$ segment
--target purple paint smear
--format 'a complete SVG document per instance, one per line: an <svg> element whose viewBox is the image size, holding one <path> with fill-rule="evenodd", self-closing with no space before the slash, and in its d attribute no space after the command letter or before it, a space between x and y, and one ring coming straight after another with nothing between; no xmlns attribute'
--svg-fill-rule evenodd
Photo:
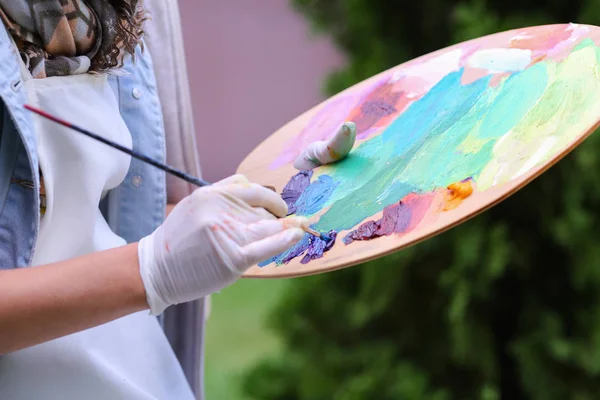
<svg viewBox="0 0 600 400"><path fill-rule="evenodd" d="M304 255L301 261L302 264L306 264L312 260L323 257L323 254L331 249L335 243L337 235L337 231L331 231L327 234L332 240L326 241L307 233L302 240L290 249L276 257L259 264L259 266L264 266L274 262L279 265L288 263L295 258Z"/></svg>
<svg viewBox="0 0 600 400"><path fill-rule="evenodd" d="M308 171L301 171L297 174L293 176L283 189L281 196L288 206L288 216L296 213L297 208L296 203L299 197L310 184L311 179L313 174L312 170Z"/></svg>
<svg viewBox="0 0 600 400"><path fill-rule="evenodd" d="M259 266L264 266L274 262L279 265L289 263L292 259L303 256L301 263L306 264L312 260L320 258L334 246L337 235L337 231L331 230L327 235L332 239L327 241L309 234L305 234L301 241L286 251L274 257L259 264ZM311 185L310 181L313 175L313 170L301 171L292 177L283 190L281 196L288 206L288 215L294 214L298 212L299 206L304 207L300 211L306 211L306 201L301 201L297 204L302 194L306 192ZM322 177L318 181L314 183L313 187L328 189L327 180ZM310 196L306 195L304 197L314 198L320 198L325 194L313 191Z"/></svg>
<svg viewBox="0 0 600 400"><path fill-rule="evenodd" d="M344 239L344 243L347 245L356 240L367 240L395 233L403 232L410 224L412 215L406 208L403 202L399 202L398 204L390 206L384 209L382 218L376 221L368 221L364 223L355 230L348 234Z"/></svg>
<svg viewBox="0 0 600 400"><path fill-rule="evenodd" d="M433 200L433 193L422 195L411 195L396 204L386 207L383 211L382 218L376 221L367 221L346 236L343 240L346 245L356 241L370 240L378 237L390 235L394 233L403 233L413 229L415 225L421 222Z"/></svg>
<svg viewBox="0 0 600 400"><path fill-rule="evenodd" d="M365 115L377 117L381 118L392 114L398 111L393 105L388 103L383 100L377 99L377 100L366 102L361 108L361 110ZM399 95L396 97L400 97Z"/></svg>
<svg viewBox="0 0 600 400"><path fill-rule="evenodd" d="M301 261L302 264L306 264L312 260L317 259L323 257L323 254L331 249L335 243L337 232L333 231L328 232L328 236L332 239L328 241L323 240L320 238L311 235L308 241L309 243L306 253Z"/></svg>

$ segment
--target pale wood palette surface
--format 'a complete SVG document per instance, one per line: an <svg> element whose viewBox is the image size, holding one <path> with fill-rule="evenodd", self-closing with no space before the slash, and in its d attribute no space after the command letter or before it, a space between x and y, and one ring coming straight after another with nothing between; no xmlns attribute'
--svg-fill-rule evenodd
<svg viewBox="0 0 600 400"><path fill-rule="evenodd" d="M575 148L597 128L600 117L600 102L590 106L586 121L568 143L552 153L544 162L533 167L521 175L509 181L481 191L477 189L456 208L448 211L430 210L431 215L410 232L402 234L394 234L367 241L359 241L346 245L341 240L349 231L341 231L333 248L322 257L305 264L300 263L301 256L286 264L277 266L273 264L262 267L254 266L243 277L250 278L274 278L297 277L322 273L356 265L395 252L441 233L473 217L507 198L544 172ZM486 48L506 48L511 39L531 36L550 37L553 29L567 29L567 24L528 28L495 34L446 48L411 61L384 72L346 90L301 115L277 131L257 147L239 166L238 172L246 175L250 180L260 184L274 186L279 194L290 178L298 172L293 167L291 162L274 169L272 164L292 138L296 137L319 111L337 98L352 93L364 95L361 91L391 73L429 60L458 48L477 48L481 45ZM600 42L600 27L576 26L585 28L584 38L591 39L597 46ZM484 75L481 71L474 70L464 73L474 80ZM378 131L370 135L366 140L382 133L386 127L381 127ZM381 212L364 220L377 220L382 216ZM436 197L433 208L444 199ZM319 219L320 214L313 217L315 221ZM538 150L532 147L531 154Z"/></svg>

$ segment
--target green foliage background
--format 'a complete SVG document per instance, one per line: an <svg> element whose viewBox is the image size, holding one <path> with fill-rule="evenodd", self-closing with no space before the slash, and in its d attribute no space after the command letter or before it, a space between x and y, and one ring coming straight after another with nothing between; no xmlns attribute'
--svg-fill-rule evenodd
<svg viewBox="0 0 600 400"><path fill-rule="evenodd" d="M284 340L284 352L259 364L245 378L245 391L251 398L264 400L453 399L575 399L600 399L600 183L600 135L596 134L552 169L506 201L478 217L442 235L383 259L341 271L292 281L283 300L271 317L271 325ZM461 41L504 30L540 24L572 22L600 24L600 1L526 0L483 1L295 0L293 5L314 23L316 30L331 35L350 62L327 79L326 91L330 95L399 63Z"/></svg>

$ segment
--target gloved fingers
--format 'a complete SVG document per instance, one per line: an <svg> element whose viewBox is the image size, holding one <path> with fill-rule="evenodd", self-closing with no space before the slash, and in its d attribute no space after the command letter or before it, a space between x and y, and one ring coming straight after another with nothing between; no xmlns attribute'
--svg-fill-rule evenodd
<svg viewBox="0 0 600 400"><path fill-rule="evenodd" d="M326 148L327 144L323 141L317 141L319 142L314 142L308 145L304 150L295 160L293 166L298 170L311 170L320 166L323 164L320 160L319 156L323 151L322 149Z"/></svg>
<svg viewBox="0 0 600 400"><path fill-rule="evenodd" d="M217 209L210 211L217 219L224 218L231 218L239 222L243 228L250 224L265 220L277 220L277 217L272 213L261 207L254 207L250 205L243 199L231 193L228 189L227 191L222 191L221 193L226 203L221 210Z"/></svg>
<svg viewBox="0 0 600 400"><path fill-rule="evenodd" d="M283 231L293 228L297 228L306 229L309 225L309 219L302 217L291 217L274 220L264 220L249 224L244 229L246 240L245 245L273 236Z"/></svg>
<svg viewBox="0 0 600 400"><path fill-rule="evenodd" d="M272 214L277 217L283 217L287 215L288 207L284 200L276 193L260 185L252 183L245 184L236 184L228 185L223 187L224 192L241 200L251 207L258 208L263 208Z"/></svg>
<svg viewBox="0 0 600 400"><path fill-rule="evenodd" d="M244 174L235 174L213 184L213 186L225 186L231 184L242 184L242 185L251 183ZM276 191L276 187L269 185L261 185L264 187L274 192Z"/></svg>
<svg viewBox="0 0 600 400"><path fill-rule="evenodd" d="M253 216L249 218L248 222L253 223L264 220L271 220L278 219L272 213L262 208L254 208L253 211Z"/></svg>
<svg viewBox="0 0 600 400"><path fill-rule="evenodd" d="M352 122L345 122L329 140L325 141L320 141L312 143L298 156L294 162L295 169L304 170L313 169L319 166L335 162L340 160L346 157L352 149L355 143L356 137L356 125Z"/></svg>
<svg viewBox="0 0 600 400"><path fill-rule="evenodd" d="M336 134L331 139L328 143L327 149L329 154L334 161L340 160L346 157L350 152L355 144L356 136L356 125L352 122L345 122L340 128Z"/></svg>
<svg viewBox="0 0 600 400"><path fill-rule="evenodd" d="M301 240L305 234L301 228L295 227L280 232L273 236L268 237L258 241L253 242L245 246L241 250L247 266L251 266L255 265L262 261L269 259L287 250ZM240 271L238 272L242 273L245 271Z"/></svg>
<svg viewBox="0 0 600 400"><path fill-rule="evenodd" d="M214 225L211 229L215 234L219 235L223 238L225 237L233 243L234 243L238 246L242 246L247 242L246 225L245 223L239 221L235 218L229 214L225 214L218 223Z"/></svg>
<svg viewBox="0 0 600 400"><path fill-rule="evenodd" d="M248 184L250 183L246 177L244 175L240 174L236 174L231 176L230 176L213 184L213 186L225 186L235 184Z"/></svg>

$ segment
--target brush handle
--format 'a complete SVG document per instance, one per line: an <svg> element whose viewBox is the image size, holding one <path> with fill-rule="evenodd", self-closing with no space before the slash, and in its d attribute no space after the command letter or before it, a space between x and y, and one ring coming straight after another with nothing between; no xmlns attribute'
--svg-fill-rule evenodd
<svg viewBox="0 0 600 400"><path fill-rule="evenodd" d="M64 126L79 132L87 136L125 153L135 158L152 165L162 170L197 186L207 186L211 185L210 183L165 164L155 160L140 153L104 138L85 129L40 110L29 105L24 105L25 108L45 118Z"/></svg>
<svg viewBox="0 0 600 400"><path fill-rule="evenodd" d="M142 161L152 165L170 174L180 178L199 187L209 186L212 184L208 182L179 170L168 165L155 160L140 153L104 138L85 129L26 104L25 108L41 116L54 122L74 130L114 148ZM309 228L305 231L324 240L332 240L327 236L319 233ZM263 186L266 188L275 192L275 188L271 186Z"/></svg>

